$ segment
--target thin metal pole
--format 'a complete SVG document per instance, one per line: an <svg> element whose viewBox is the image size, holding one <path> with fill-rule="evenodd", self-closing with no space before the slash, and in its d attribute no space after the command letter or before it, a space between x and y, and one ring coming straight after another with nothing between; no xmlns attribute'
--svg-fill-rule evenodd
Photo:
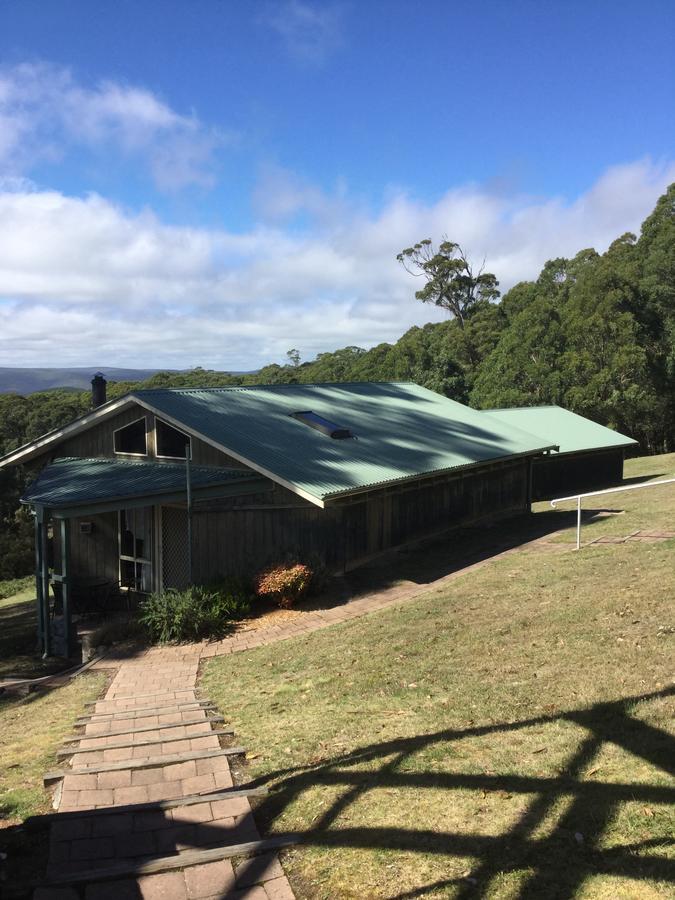
<svg viewBox="0 0 675 900"><path fill-rule="evenodd" d="M191 448L189 442L186 446L186 478L187 500L187 544L188 566L188 584L192 585L192 572L193 568L192 555L192 499L191 476Z"/></svg>
<svg viewBox="0 0 675 900"><path fill-rule="evenodd" d="M581 496L578 496L577 501L577 532L576 549L579 550L580 548L581 518Z"/></svg>

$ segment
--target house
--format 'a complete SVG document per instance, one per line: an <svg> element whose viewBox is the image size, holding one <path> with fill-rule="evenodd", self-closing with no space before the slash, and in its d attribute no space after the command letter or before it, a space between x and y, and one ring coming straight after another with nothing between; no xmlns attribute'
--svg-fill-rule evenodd
<svg viewBox="0 0 675 900"><path fill-rule="evenodd" d="M625 450L637 446L637 441L558 406L545 406L489 410L485 412L491 419L498 419L505 424L513 425L545 440L554 440L559 448L534 460L532 470L532 501L550 499L603 488L622 481Z"/></svg>
<svg viewBox="0 0 675 900"><path fill-rule="evenodd" d="M532 500L532 473L546 455L560 451L560 429L532 431L506 416L475 410L409 383L326 384L136 391L105 403L105 382L100 375L93 380L94 409L75 421L5 455L0 466L27 464L41 471L22 499L35 511L36 559L41 622L46 623L49 582L59 585L67 621L70 598L75 585L121 585L124 590L146 592L210 581L229 574L251 573L290 554L322 563L332 570L344 570L390 548L450 528L527 511ZM41 628L44 649L49 650L49 628ZM51 566L48 534L53 533Z"/></svg>

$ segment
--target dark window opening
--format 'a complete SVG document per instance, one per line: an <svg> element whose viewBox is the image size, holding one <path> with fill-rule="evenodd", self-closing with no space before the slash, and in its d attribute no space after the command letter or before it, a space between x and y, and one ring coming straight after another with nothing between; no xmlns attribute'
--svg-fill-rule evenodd
<svg viewBox="0 0 675 900"><path fill-rule="evenodd" d="M156 436L157 456L182 459L186 459L186 445L190 445L190 437L181 431L158 419L156 421Z"/></svg>
<svg viewBox="0 0 675 900"><path fill-rule="evenodd" d="M152 507L119 510L119 537L120 583L123 588L148 594L152 589Z"/></svg>
<svg viewBox="0 0 675 900"><path fill-rule="evenodd" d="M138 455L147 455L146 422L145 417L114 431L114 452L119 453Z"/></svg>
<svg viewBox="0 0 675 900"><path fill-rule="evenodd" d="M290 414L292 417L314 429L335 439L341 439L352 438L353 434L348 428L338 425L311 411L301 411Z"/></svg>

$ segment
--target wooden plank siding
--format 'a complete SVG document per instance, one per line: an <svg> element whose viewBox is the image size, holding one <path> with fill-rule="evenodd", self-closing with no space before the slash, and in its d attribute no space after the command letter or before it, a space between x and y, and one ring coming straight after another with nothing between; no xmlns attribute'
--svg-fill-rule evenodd
<svg viewBox="0 0 675 900"><path fill-rule="evenodd" d="M208 582L230 574L249 575L269 564L294 556L307 560L320 560L331 570L338 571L392 548L422 537L464 525L526 511L529 506L529 460L517 460L488 466L462 474L448 475L372 491L321 509L294 497L292 503L282 489L256 496L195 505L193 520L193 575L196 582Z"/></svg>
<svg viewBox="0 0 675 900"><path fill-rule="evenodd" d="M140 460L153 460L159 462L175 463L181 460L157 457L154 435L155 415L137 404L109 419L99 423L51 449L49 454L50 458L72 457L91 458L110 458ZM147 456L139 456L115 453L113 442L114 431L143 417L147 418L148 450ZM191 442L192 448L192 460L195 465L220 466L241 469L246 467L239 461L202 440L193 437Z"/></svg>
<svg viewBox="0 0 675 900"><path fill-rule="evenodd" d="M620 483L623 477L624 447L610 449L548 456L533 459L533 500L546 500L588 491L599 490Z"/></svg>
<svg viewBox="0 0 675 900"><path fill-rule="evenodd" d="M71 521L70 544L70 573L73 578L96 576L117 583L119 575L118 538L118 512L109 512ZM59 528L54 528L54 549L55 571L60 571L59 561L61 558ZM93 530L88 534L80 534L80 522L90 522Z"/></svg>
<svg viewBox="0 0 675 900"><path fill-rule="evenodd" d="M146 413L142 408L134 406L104 421L100 422L51 449L49 454L51 458L71 457L90 458L101 458L114 457L113 440L113 431L142 417ZM118 458L145 459L145 457L129 457L121 454Z"/></svg>

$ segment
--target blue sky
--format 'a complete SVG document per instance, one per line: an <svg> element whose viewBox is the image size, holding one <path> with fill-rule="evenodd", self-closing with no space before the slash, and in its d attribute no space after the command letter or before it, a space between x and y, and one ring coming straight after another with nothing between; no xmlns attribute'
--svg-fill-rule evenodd
<svg viewBox="0 0 675 900"><path fill-rule="evenodd" d="M395 338L409 325L439 318L413 300L414 283L395 265L395 252L416 239L447 234L486 261L505 287L534 275L546 259L593 245L602 250L615 235L637 227L675 173L675 8L672 3L585 2L426 2L418 12L410 3L228 2L221 0L49 0L0 0L0 229L9 229L0 251L0 364L192 365L249 369L298 346L304 358L349 342L365 346Z"/></svg>

